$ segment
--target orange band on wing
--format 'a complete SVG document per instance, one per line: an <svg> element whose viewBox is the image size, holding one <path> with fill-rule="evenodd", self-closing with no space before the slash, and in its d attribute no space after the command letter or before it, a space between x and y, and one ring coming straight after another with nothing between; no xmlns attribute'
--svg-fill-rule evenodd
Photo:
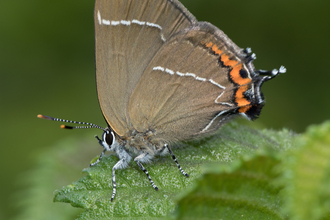
<svg viewBox="0 0 330 220"><path fill-rule="evenodd" d="M207 43L203 42L200 42L208 48L209 48L214 44L211 42Z"/></svg>
<svg viewBox="0 0 330 220"><path fill-rule="evenodd" d="M239 111L238 109L239 113L245 113L253 106L250 105L248 106L247 106L239 108Z"/></svg>
<svg viewBox="0 0 330 220"><path fill-rule="evenodd" d="M230 60L228 55L224 54L222 55L221 56L221 60L225 66L232 67L233 67L238 64L238 61L234 60Z"/></svg>
<svg viewBox="0 0 330 220"><path fill-rule="evenodd" d="M248 90L248 86L246 85L244 86L239 87L235 95L235 100L238 106L246 106L252 103L246 99L244 95L244 93Z"/></svg>
<svg viewBox="0 0 330 220"><path fill-rule="evenodd" d="M212 52L213 50L215 54L219 55L223 53L223 51L222 51L215 45L212 46Z"/></svg>
<svg viewBox="0 0 330 220"><path fill-rule="evenodd" d="M211 42L205 43L207 42L202 41L201 44L211 49L214 53L215 54L220 56L220 60L225 67L230 67L231 69L229 73L229 75L231 79L234 83L238 85L239 88L237 90L235 94L235 103L236 101L238 107L241 107L237 110L241 113L244 113L248 111L252 106L251 107L251 103L244 95L244 94L249 88L248 84L252 81L249 77L243 78L240 71L246 71L241 69L243 69L243 64L236 60L231 60L230 57L221 50L216 45Z"/></svg>
<svg viewBox="0 0 330 220"><path fill-rule="evenodd" d="M240 74L240 70L242 69L242 64L240 64L234 67L233 68L230 73L231 78L236 84L241 85L247 84L251 82L251 79L249 78L242 78Z"/></svg>

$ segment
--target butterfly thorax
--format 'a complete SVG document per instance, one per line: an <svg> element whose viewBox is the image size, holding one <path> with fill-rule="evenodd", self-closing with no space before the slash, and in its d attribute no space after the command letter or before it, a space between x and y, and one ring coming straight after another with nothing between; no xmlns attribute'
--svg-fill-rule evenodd
<svg viewBox="0 0 330 220"><path fill-rule="evenodd" d="M133 158L143 153L147 153L152 157L153 157L159 153L157 153L163 145L164 144L159 141L154 141L155 134L153 131L139 132L135 130L129 133L132 133L127 137L120 137L119 136L118 141L120 144Z"/></svg>

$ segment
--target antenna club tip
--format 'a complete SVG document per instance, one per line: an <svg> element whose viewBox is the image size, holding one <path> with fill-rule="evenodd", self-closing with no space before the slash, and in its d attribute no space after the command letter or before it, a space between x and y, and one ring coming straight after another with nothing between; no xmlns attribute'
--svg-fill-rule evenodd
<svg viewBox="0 0 330 220"><path fill-rule="evenodd" d="M75 127L63 125L59 126L63 129L74 129Z"/></svg>
<svg viewBox="0 0 330 220"><path fill-rule="evenodd" d="M39 114L38 113L37 117L43 119L51 120L50 117Z"/></svg>

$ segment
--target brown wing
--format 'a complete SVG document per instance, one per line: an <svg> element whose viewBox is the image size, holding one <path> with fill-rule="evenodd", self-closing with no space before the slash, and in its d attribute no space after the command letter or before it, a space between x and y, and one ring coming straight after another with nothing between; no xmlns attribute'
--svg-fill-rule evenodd
<svg viewBox="0 0 330 220"><path fill-rule="evenodd" d="M195 23L195 19L177 0L96 0L94 16L95 22L96 66L96 76L98 96L101 108L104 116L109 124L118 135L124 136L126 132L131 126L127 108L130 96L132 92L146 68L157 52L168 40L173 34Z"/></svg>
<svg viewBox="0 0 330 220"><path fill-rule="evenodd" d="M129 114L133 126L138 132L153 131L155 135L153 138L169 141L185 140L212 132L218 128L229 115L251 105L251 101L245 97L246 93L254 94L252 75L255 71L252 64L246 62L247 54L239 48L219 29L208 23L199 23L182 31L163 45L150 63L138 83L132 94L129 104Z"/></svg>

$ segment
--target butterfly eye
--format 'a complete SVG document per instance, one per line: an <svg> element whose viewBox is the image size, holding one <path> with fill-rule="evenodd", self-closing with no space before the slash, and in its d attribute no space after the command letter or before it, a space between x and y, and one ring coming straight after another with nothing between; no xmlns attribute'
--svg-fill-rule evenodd
<svg viewBox="0 0 330 220"><path fill-rule="evenodd" d="M115 139L115 137L112 131L106 130L103 134L103 141L104 141L110 146L112 145Z"/></svg>

